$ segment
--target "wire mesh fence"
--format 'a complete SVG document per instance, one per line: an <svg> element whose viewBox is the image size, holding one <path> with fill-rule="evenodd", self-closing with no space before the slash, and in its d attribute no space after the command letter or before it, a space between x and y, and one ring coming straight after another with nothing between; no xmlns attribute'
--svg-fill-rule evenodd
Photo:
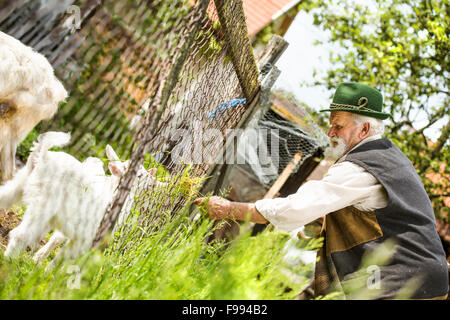
<svg viewBox="0 0 450 320"><path fill-rule="evenodd" d="M251 83L255 89L258 83L258 74L247 36L241 1L219 1L219 11L229 16L220 17L213 1L97 1L82 0L78 1L18 1L5 3L0 9L0 30L41 52L54 66L56 75L62 80L69 93L69 97L52 120L41 124L37 129L41 132L52 130L71 132L72 138L68 151L81 160L90 156L103 157L106 144L111 144L123 159L131 158L131 164L100 229L98 240L115 221L145 156L150 154L165 167L159 171L170 173L170 182L165 186L169 189L157 196L144 192L154 200L151 205L165 211L154 203L166 204L168 211L174 203L183 204L183 199L173 199L174 189L189 165L190 176L202 176L215 161L214 156L222 152L223 142L228 129L234 128L245 110L246 101L254 95L243 82ZM233 39L233 49L222 25L241 19L241 33L237 39ZM239 98L240 103L224 109L219 106ZM253 70L245 70L247 61ZM176 157L177 151L185 157ZM236 47L242 51L237 56ZM203 139L208 133L210 139Z"/></svg>
<svg viewBox="0 0 450 320"><path fill-rule="evenodd" d="M308 124L309 128L306 125L302 127L295 123L287 120L272 110L269 109L261 115L260 119L254 119L254 123L247 127L241 138L240 144L243 147L238 147L238 152L240 156L240 164L248 171L255 175L261 183L270 186L278 177L282 173L284 169L294 158L298 153L300 160L292 172L295 173L308 158L315 154L318 149L326 145L321 139L322 132L320 129L316 130L310 127L314 122L310 119L305 119L305 122L309 120ZM304 127L310 129L309 132Z"/></svg>
<svg viewBox="0 0 450 320"><path fill-rule="evenodd" d="M193 16L188 20L186 14L181 15L184 20L177 23L177 28L186 22L182 29L186 33L177 45L170 44L177 52L171 56L172 67L157 81L160 85L159 90L154 90L155 95L151 98L146 114L142 118L141 130L137 134L135 140L137 144L131 154L131 166L120 187L116 198L100 229L99 238L116 219L128 195L129 185L133 183L137 170L147 153L153 154L158 162L164 165L165 169L171 173L171 180L178 183L166 183L166 189L157 200L160 206L148 205L153 209L158 207L158 211L147 215L152 221L163 212L167 212L169 216L186 203L186 197L176 195L175 189L179 185L181 174L189 167L189 176L201 177L214 162L213 156L222 152L222 145L228 129L234 128L245 109L242 103L220 114L215 113L222 103L238 98L245 99L242 81L236 71L236 66L243 67L248 66L230 58L230 45L220 27L220 22L213 2L202 1L188 11ZM228 2L225 6L229 12L237 12L242 14L242 5L240 1ZM240 40L247 42L248 51L241 56L249 56L254 65L254 61L246 34L240 34ZM171 29L175 36L180 36L180 31ZM248 76L250 72L246 70L239 70ZM239 43L240 47L245 49L245 44ZM160 51L164 46L157 46ZM204 139L207 135L211 139ZM192 5L188 1L187 6ZM176 157L180 154L184 157ZM249 68L255 66L250 64Z"/></svg>
<svg viewBox="0 0 450 320"><path fill-rule="evenodd" d="M104 159L105 145L111 144L123 160L130 159L128 170L123 177L100 226L95 242L96 246L119 217L126 235L123 239L137 239L142 236L142 230L156 230L160 220L168 219L197 194L189 190L196 190L216 162L227 161L221 157L226 149L225 142L231 130L241 126L242 118L257 94L260 86L260 74L250 44L241 0L139 0L135 1L91 0L38 1L22 0L18 1L0 1L0 30L12 36L46 56L69 92L69 97L52 120L43 122L35 129L39 132L54 131L70 132L72 137L67 150L80 160L93 156ZM139 181L143 163L146 170L157 169L153 176L161 183L155 183L154 179ZM131 221L138 220L139 230L127 226L125 215ZM118 246L123 249L130 244L119 241Z"/></svg>

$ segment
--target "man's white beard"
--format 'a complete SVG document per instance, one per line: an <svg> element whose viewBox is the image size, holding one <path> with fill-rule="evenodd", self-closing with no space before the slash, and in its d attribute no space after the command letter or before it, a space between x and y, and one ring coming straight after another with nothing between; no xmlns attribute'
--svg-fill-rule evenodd
<svg viewBox="0 0 450 320"><path fill-rule="evenodd" d="M331 138L330 141L331 142L330 146L325 149L324 151L324 155L325 159L334 162L336 161L344 155L347 147L345 141L341 138ZM337 144L334 148L333 146L333 142L336 142Z"/></svg>

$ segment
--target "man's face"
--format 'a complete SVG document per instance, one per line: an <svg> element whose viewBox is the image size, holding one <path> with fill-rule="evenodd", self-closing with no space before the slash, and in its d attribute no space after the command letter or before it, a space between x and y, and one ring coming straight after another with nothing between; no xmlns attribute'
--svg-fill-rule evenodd
<svg viewBox="0 0 450 320"><path fill-rule="evenodd" d="M356 126L352 118L352 114L348 112L342 111L332 111L330 115L330 123L331 127L328 133L331 142L331 146L326 152L326 156L329 155L330 160L336 160L347 152L358 143L362 140L360 136L361 130L361 126Z"/></svg>

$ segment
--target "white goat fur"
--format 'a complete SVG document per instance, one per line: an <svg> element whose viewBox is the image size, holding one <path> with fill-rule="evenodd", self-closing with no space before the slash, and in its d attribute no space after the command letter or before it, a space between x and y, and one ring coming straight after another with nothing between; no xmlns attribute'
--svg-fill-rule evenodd
<svg viewBox="0 0 450 320"><path fill-rule="evenodd" d="M54 146L62 146L68 143L71 136L63 133L49 132L39 137L38 142L30 156L25 167L18 172L14 178L0 188L0 208L7 208L19 201L28 206L20 225L10 232L8 246L5 252L5 256L15 257L28 246L33 247L37 246L40 240L51 230L57 230L50 244L62 238L61 233L69 239L65 253L70 258L76 257L89 248L108 204L112 198L119 180L116 176L106 177L103 169L101 159L89 158L85 161L81 162L65 152L49 152L48 149ZM35 258L42 256L42 252L38 252Z"/></svg>
<svg viewBox="0 0 450 320"><path fill-rule="evenodd" d="M80 162L69 154L62 152L51 152L47 150L54 146L62 146L69 142L70 134L55 132L47 132L39 137L27 162L26 166L17 173L13 180L0 188L0 208L8 208L15 203L20 201L27 206L22 223L16 228L10 232L10 238L5 255L13 257L19 254L24 248L37 246L39 242L49 230L54 230L52 237L33 257L36 263L41 263L56 246L69 239L61 254L68 258L75 258L90 248L107 207L112 200L119 183L121 177L128 169L129 161L121 162L111 146L107 145L106 152L108 157L111 161L108 166L113 176L106 176L100 159L94 158L88 158L84 162ZM133 183L130 193L120 214L119 223L123 222L131 209L134 198L142 189L161 184L153 175L155 170L148 172L141 166Z"/></svg>
<svg viewBox="0 0 450 320"><path fill-rule="evenodd" d="M151 205L150 199L143 194L143 191L147 191L152 189L161 191L168 185L167 183L158 181L155 176L157 169L153 168L148 171L146 171L145 167L141 166L134 179L128 195L123 205L114 228L113 232L117 231L120 226L126 221L134 206L136 209L147 208ZM119 158L111 147L108 145L106 149L107 156L111 160L110 165L110 171L120 177L127 169L129 164L129 160L125 162L121 162ZM113 172L117 167L120 172ZM138 201L136 204L136 197Z"/></svg>
<svg viewBox="0 0 450 320"><path fill-rule="evenodd" d="M11 179L14 173L16 147L41 120L51 119L56 112L59 104L67 97L67 92L59 80L55 77L53 68L45 57L7 34L0 32L0 147L0 183Z"/></svg>

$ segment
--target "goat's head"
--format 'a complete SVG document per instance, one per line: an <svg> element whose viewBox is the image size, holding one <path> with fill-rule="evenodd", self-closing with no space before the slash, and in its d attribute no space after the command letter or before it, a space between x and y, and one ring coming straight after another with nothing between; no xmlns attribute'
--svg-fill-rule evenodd
<svg viewBox="0 0 450 320"><path fill-rule="evenodd" d="M84 168L93 174L99 176L103 176L106 174L105 173L103 169L103 163L99 158L93 157L89 157L83 161L82 164Z"/></svg>
<svg viewBox="0 0 450 320"><path fill-rule="evenodd" d="M128 169L130 164L130 160L125 161L121 161L114 150L110 145L107 145L106 150L106 155L110 161L108 167L112 175L116 177L120 178L126 173ZM151 186L158 183L158 181L155 176L157 169L153 168L147 171L144 166L141 164L136 174L136 180L140 185L141 183L150 187Z"/></svg>
<svg viewBox="0 0 450 320"><path fill-rule="evenodd" d="M0 183L8 180L13 177L15 168L15 158L16 148L26 137L29 133L40 121L51 119L57 110L59 103L66 99L67 93L62 83L55 76L53 67L43 55L6 33L0 32L0 154Z"/></svg>

